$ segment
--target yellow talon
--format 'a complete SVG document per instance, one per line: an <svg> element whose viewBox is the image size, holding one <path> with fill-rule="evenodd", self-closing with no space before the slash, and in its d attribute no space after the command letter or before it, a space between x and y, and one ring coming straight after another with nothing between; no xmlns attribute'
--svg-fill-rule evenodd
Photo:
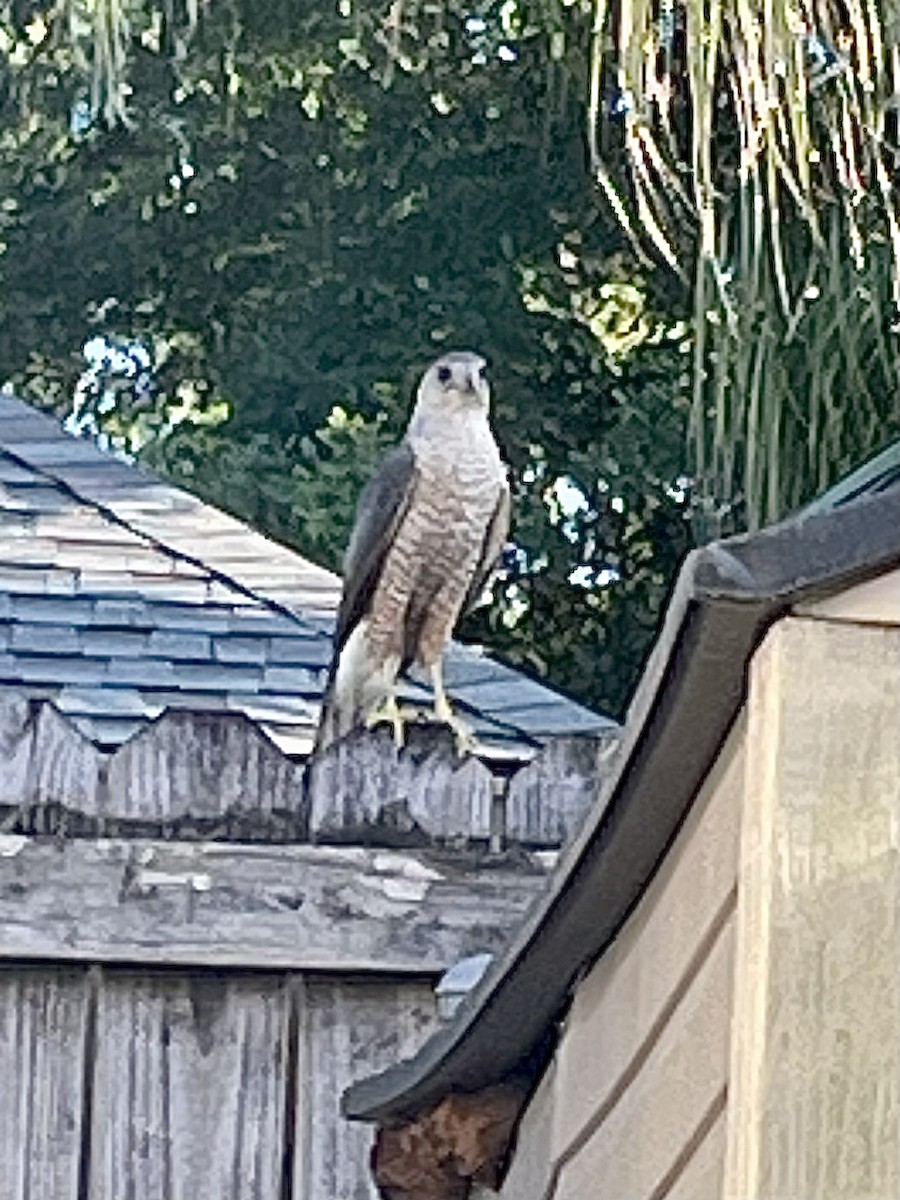
<svg viewBox="0 0 900 1200"><path fill-rule="evenodd" d="M391 696L380 705L371 710L364 719L364 724L367 729L371 729L380 724L387 723L391 725L394 743L397 749L402 749L405 744L405 727L422 719L422 712L412 707L403 707L399 705L395 697Z"/></svg>
<svg viewBox="0 0 900 1200"><path fill-rule="evenodd" d="M397 702L393 695L367 714L364 721L366 729L372 729L383 722L391 725L394 743L397 749L401 749L405 743L404 717Z"/></svg>
<svg viewBox="0 0 900 1200"><path fill-rule="evenodd" d="M464 720L455 714L450 703L443 685L440 669L436 667L432 671L435 690L434 707L434 716L436 721L449 727L453 736L457 752L460 757L474 753L477 745L477 739L474 732Z"/></svg>

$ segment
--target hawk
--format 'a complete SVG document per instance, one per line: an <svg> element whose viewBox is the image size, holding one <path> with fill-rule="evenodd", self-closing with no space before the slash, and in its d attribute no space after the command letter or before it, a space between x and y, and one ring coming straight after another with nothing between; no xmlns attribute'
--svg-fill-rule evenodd
<svg viewBox="0 0 900 1200"><path fill-rule="evenodd" d="M405 436L387 454L361 494L345 558L343 587L334 640L334 654L316 739L317 752L360 725L390 722L397 746L403 745L405 713L396 703L396 679L414 662L430 674L434 692L434 717L451 726L460 748L471 745L471 734L453 712L442 681L442 656L459 616L479 599L506 539L510 520L510 492L506 470L489 424L490 391L485 360L473 352L450 352L437 359L423 374Z"/></svg>

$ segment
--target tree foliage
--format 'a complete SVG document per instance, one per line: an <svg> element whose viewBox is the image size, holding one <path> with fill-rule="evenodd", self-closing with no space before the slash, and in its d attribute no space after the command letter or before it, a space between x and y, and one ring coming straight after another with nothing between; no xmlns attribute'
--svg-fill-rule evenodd
<svg viewBox="0 0 900 1200"><path fill-rule="evenodd" d="M66 414L75 394L79 422L330 567L338 565L358 489L385 445L401 434L418 372L442 347L474 346L492 359L498 434L512 468L516 495L514 539L493 604L474 613L464 631L597 706L620 714L650 641L670 577L690 538L682 480L688 328L678 320L678 295L655 292L653 272L640 271L592 185L582 137L587 118L589 15L581 5L339 4L218 0L193 13L177 4L86 2L51 8L9 3L2 7L4 153L0 162L1 375L39 403Z"/></svg>

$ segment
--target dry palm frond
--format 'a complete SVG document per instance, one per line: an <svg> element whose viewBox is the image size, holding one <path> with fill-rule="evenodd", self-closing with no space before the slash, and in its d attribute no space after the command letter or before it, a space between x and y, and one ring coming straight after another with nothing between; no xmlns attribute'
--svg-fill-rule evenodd
<svg viewBox="0 0 900 1200"><path fill-rule="evenodd" d="M779 515L886 437L885 425L896 419L900 358L896 329L900 302L900 194L898 190L900 79L900 9L890 0L594 0L589 135L594 170L603 190L616 196L618 214L645 249L681 273L693 267L695 354L691 433L701 532L711 534L738 522L753 526ZM599 136L618 127L630 191L618 191Z"/></svg>

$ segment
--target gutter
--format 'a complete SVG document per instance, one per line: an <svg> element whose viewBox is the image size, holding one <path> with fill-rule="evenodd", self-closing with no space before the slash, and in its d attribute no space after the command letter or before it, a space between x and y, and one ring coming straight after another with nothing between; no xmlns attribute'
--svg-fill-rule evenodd
<svg viewBox="0 0 900 1200"><path fill-rule="evenodd" d="M390 1125L409 1119L450 1094L476 1091L504 1080L529 1062L532 1079L540 1069L539 1047L564 1008L578 978L602 955L626 920L665 855L746 696L746 666L769 626L796 603L832 593L900 565L900 483L891 482L886 490L835 508L815 507L759 533L726 539L690 553L679 575L660 634L633 698L613 772L579 834L565 853L550 890L520 928L510 947L461 1005L453 1021L431 1037L414 1057L353 1085L343 1094L342 1111L347 1118Z"/></svg>

